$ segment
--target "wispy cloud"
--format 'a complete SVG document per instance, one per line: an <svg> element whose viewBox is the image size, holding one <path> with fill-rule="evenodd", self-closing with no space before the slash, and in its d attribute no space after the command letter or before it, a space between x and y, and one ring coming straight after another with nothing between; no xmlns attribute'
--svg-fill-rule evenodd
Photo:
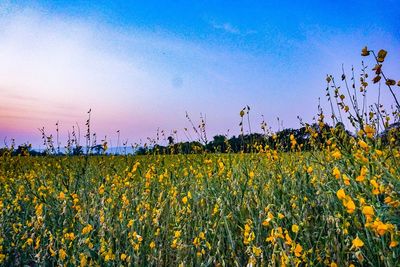
<svg viewBox="0 0 400 267"><path fill-rule="evenodd" d="M227 22L223 23L220 24L215 22L211 22L212 27L216 29L225 31L225 32L233 34L241 34L241 32L239 28L234 26L230 23Z"/></svg>

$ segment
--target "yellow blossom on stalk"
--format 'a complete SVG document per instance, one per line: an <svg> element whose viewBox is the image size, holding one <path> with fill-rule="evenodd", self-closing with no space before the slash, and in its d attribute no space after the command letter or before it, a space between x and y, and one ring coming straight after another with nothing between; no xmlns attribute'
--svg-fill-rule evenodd
<svg viewBox="0 0 400 267"><path fill-rule="evenodd" d="M358 143L361 148L365 149L365 150L369 148L368 144L364 141L363 140L359 140Z"/></svg>
<svg viewBox="0 0 400 267"><path fill-rule="evenodd" d="M149 245L149 246L151 249L155 248L156 245L154 241L152 241Z"/></svg>
<svg viewBox="0 0 400 267"><path fill-rule="evenodd" d="M340 151L339 150L335 150L332 154L333 158L336 159L336 160L341 158L341 156L342 156Z"/></svg>
<svg viewBox="0 0 400 267"><path fill-rule="evenodd" d="M341 174L338 168L335 166L332 172L333 176L337 179L339 179Z"/></svg>
<svg viewBox="0 0 400 267"><path fill-rule="evenodd" d="M37 250L39 248L40 244L40 238L38 237L37 236L34 249Z"/></svg>
<svg viewBox="0 0 400 267"><path fill-rule="evenodd" d="M171 248L175 248L174 249L178 247L178 240L177 239L173 239L171 246Z"/></svg>
<svg viewBox="0 0 400 267"><path fill-rule="evenodd" d="M91 230L92 232L93 227L89 224L82 229L82 233L83 235L89 233Z"/></svg>
<svg viewBox="0 0 400 267"><path fill-rule="evenodd" d="M349 186L350 184L350 178L345 174L343 174L342 177L343 181L346 186Z"/></svg>
<svg viewBox="0 0 400 267"><path fill-rule="evenodd" d="M288 233L286 233L285 236L285 241L286 239L285 243L290 246L291 244L292 246L292 240Z"/></svg>
<svg viewBox="0 0 400 267"><path fill-rule="evenodd" d="M64 260L65 259L67 255L64 249L60 249L58 253L61 260Z"/></svg>
<svg viewBox="0 0 400 267"><path fill-rule="evenodd" d="M336 194L339 200L341 200L345 199L346 195L344 190L343 189L339 189Z"/></svg>
<svg viewBox="0 0 400 267"><path fill-rule="evenodd" d="M356 181L361 182L365 180L366 175L368 171L367 167L363 166L361 169L360 175L356 177Z"/></svg>
<svg viewBox="0 0 400 267"><path fill-rule="evenodd" d="M194 242L192 242L195 247L199 247L200 245L200 238L199 237L195 237L193 241Z"/></svg>
<svg viewBox="0 0 400 267"><path fill-rule="evenodd" d="M188 198L186 196L182 198L182 202L183 204L187 204L188 200Z"/></svg>
<svg viewBox="0 0 400 267"><path fill-rule="evenodd" d="M396 241L391 241L389 245L390 248L394 248L398 246L399 243Z"/></svg>
<svg viewBox="0 0 400 267"><path fill-rule="evenodd" d="M28 238L26 242L26 244L31 245L33 244L33 239L32 238Z"/></svg>
<svg viewBox="0 0 400 267"><path fill-rule="evenodd" d="M390 227L386 224L382 223L378 225L376 229L379 235L382 236L386 233L389 228Z"/></svg>
<svg viewBox="0 0 400 267"><path fill-rule="evenodd" d="M255 175L253 171L250 171L249 174L249 178L252 179L253 179Z"/></svg>
<svg viewBox="0 0 400 267"><path fill-rule="evenodd" d="M86 256L84 253L80 253L79 257L80 259L80 266L83 267L87 265L87 261Z"/></svg>
<svg viewBox="0 0 400 267"><path fill-rule="evenodd" d="M42 203L38 205L36 205L35 210L36 216L40 217L41 215L42 217L43 209L43 205Z"/></svg>
<svg viewBox="0 0 400 267"><path fill-rule="evenodd" d="M375 135L375 130L372 126L368 125L365 125L364 127L364 131L368 138L373 138L374 133Z"/></svg>
<svg viewBox="0 0 400 267"><path fill-rule="evenodd" d="M298 233L299 229L299 226L297 224L293 224L291 228L294 233Z"/></svg>
<svg viewBox="0 0 400 267"><path fill-rule="evenodd" d="M350 197L347 197L345 201L344 200L344 205L346 208L348 213L350 213L350 214L354 212L356 207L354 202L353 201Z"/></svg>
<svg viewBox="0 0 400 267"><path fill-rule="evenodd" d="M253 246L252 249L253 254L257 257L259 257L261 255L262 251L263 250L259 247Z"/></svg>
<svg viewBox="0 0 400 267"><path fill-rule="evenodd" d="M61 191L59 194L58 198L61 200L64 200L65 199L65 195L64 192Z"/></svg>
<svg viewBox="0 0 400 267"><path fill-rule="evenodd" d="M57 253L53 250L51 246L49 248L50 254L53 258Z"/></svg>
<svg viewBox="0 0 400 267"><path fill-rule="evenodd" d="M378 182L374 179L370 180L370 183L374 188L372 192L375 195L377 195L381 193L380 190L380 186Z"/></svg>
<svg viewBox="0 0 400 267"><path fill-rule="evenodd" d="M362 213L366 216L367 222L371 221L372 219L373 214L374 216L374 211L373 207L369 206L364 206L362 210Z"/></svg>
<svg viewBox="0 0 400 267"><path fill-rule="evenodd" d="M356 238L352 240L352 244L354 248L360 248L364 246L364 242L357 236Z"/></svg>
<svg viewBox="0 0 400 267"><path fill-rule="evenodd" d="M181 231L175 231L174 233L174 237L177 238L179 238L181 235Z"/></svg>
<svg viewBox="0 0 400 267"><path fill-rule="evenodd" d="M98 192L100 195L104 194L105 189L104 191L104 185L103 184L99 187Z"/></svg>
<svg viewBox="0 0 400 267"><path fill-rule="evenodd" d="M367 222L365 226L374 230L377 235L382 236L387 232L393 230L394 226L392 224L388 223L384 223L378 218L376 218L375 221L371 222Z"/></svg>
<svg viewBox="0 0 400 267"><path fill-rule="evenodd" d="M303 250L302 246L299 244L297 244L294 250L295 255L296 257L300 257Z"/></svg>
<svg viewBox="0 0 400 267"><path fill-rule="evenodd" d="M217 202L214 206L214 208L212 214L213 215L217 214L219 210L219 206Z"/></svg>
<svg viewBox="0 0 400 267"><path fill-rule="evenodd" d="M125 255L123 252L120 256L121 261L125 261L125 260L127 257L126 253Z"/></svg>
<svg viewBox="0 0 400 267"><path fill-rule="evenodd" d="M307 173L310 174L313 172L313 169L310 165L307 169Z"/></svg>
<svg viewBox="0 0 400 267"><path fill-rule="evenodd" d="M199 234L199 238L203 240L205 240L205 233L204 232L200 232Z"/></svg>
<svg viewBox="0 0 400 267"><path fill-rule="evenodd" d="M244 227L243 238L243 242L245 245L249 245L255 238L255 235L251 228L251 225L252 221L250 220L248 220Z"/></svg>
<svg viewBox="0 0 400 267"><path fill-rule="evenodd" d="M370 51L368 49L366 45L362 50L361 56L362 54L362 56L366 56L370 55Z"/></svg>
<svg viewBox="0 0 400 267"><path fill-rule="evenodd" d="M268 226L270 222L274 217L272 213L270 212L269 211L267 217L262 223L262 225L266 227L267 226Z"/></svg>

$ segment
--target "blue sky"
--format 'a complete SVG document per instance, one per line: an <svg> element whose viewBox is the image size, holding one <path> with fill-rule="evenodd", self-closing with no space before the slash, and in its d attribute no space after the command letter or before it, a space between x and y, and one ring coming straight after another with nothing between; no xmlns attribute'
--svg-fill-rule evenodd
<svg viewBox="0 0 400 267"><path fill-rule="evenodd" d="M238 134L239 110L247 104L251 107L253 129L258 127L262 114L273 129L277 129L276 117L280 117L286 127L298 127L297 114L309 122L317 111L318 97L322 97L322 105L327 106L324 98L325 74L340 75L342 62L348 70L353 64L358 71L361 65L360 49L366 45L377 50L383 48L389 51L386 72L398 79L400 66L400 5L397 1L169 1L4 1L0 5L0 97L5 104L0 108L0 138L15 138L20 142L39 143L40 136L36 128L43 126L54 132L54 124L59 120L64 134L77 122L83 125L88 108L93 109L93 126L100 136L115 138L117 130L121 130L121 135L130 142L139 142L155 135L157 128L170 132L176 129L184 141L182 129L190 126L184 117L187 110L196 122L200 113L206 114L209 134L225 133ZM383 97L390 104L389 95Z"/></svg>

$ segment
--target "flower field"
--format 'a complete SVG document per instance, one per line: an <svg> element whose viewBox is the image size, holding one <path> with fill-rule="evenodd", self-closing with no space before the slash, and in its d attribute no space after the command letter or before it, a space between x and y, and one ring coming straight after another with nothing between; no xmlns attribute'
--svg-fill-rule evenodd
<svg viewBox="0 0 400 267"><path fill-rule="evenodd" d="M400 237L399 165L400 155L398 150L376 150L367 138L366 141L352 141L350 154L340 153L334 140L328 141L323 152L298 152L280 153L267 147L261 148L258 153L220 155L216 154L127 157L16 157L2 156L0 177L0 259L3 265L11 264L48 263L60 265L207 265L295 265L300 264L342 266L380 265L393 266L399 264L400 250L398 244Z"/></svg>

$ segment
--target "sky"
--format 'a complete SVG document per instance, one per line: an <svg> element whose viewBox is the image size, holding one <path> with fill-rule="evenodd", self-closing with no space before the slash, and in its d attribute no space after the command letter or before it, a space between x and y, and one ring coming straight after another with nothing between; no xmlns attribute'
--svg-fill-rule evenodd
<svg viewBox="0 0 400 267"><path fill-rule="evenodd" d="M14 138L17 143L31 142L36 148L42 143L39 128L45 127L47 134L55 133L55 124L59 122L61 140L65 141L73 126L78 124L83 134L88 110L91 109L91 126L100 139L105 136L116 143L118 129L122 140L128 140L128 144L144 142L156 136L157 129L164 130L167 135L177 129L177 141L187 141L182 129L191 127L185 116L187 111L196 125L201 113L206 119L207 134L239 134L240 110L247 105L251 108L250 115L252 130L258 131L263 116L272 130L278 130L277 116L285 127L299 128L298 116L309 122L316 116L319 97L323 108L328 107L325 95L326 75L332 74L340 79L342 63L349 74L352 64L358 76L362 59L372 66L372 60L360 57L360 50L366 45L373 50L386 49L388 54L384 71L391 77L400 80L400 2L394 0L370 1L131 1L0 1L0 146ZM389 92L383 92L383 100L391 104Z"/></svg>

